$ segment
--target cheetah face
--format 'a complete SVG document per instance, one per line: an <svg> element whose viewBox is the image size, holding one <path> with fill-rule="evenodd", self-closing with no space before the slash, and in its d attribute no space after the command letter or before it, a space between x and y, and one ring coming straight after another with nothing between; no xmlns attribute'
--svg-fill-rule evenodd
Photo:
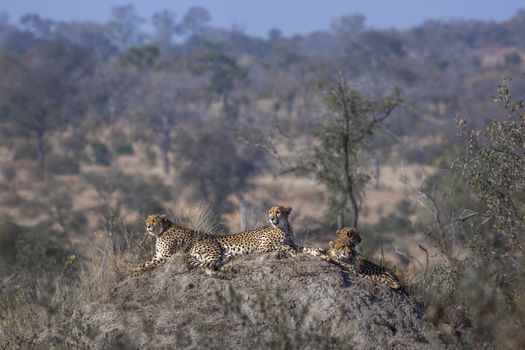
<svg viewBox="0 0 525 350"><path fill-rule="evenodd" d="M147 232L151 235L156 237L160 235L164 231L164 227L165 223L167 220L167 216L165 215L156 214L154 215L149 215L146 220L146 226Z"/></svg>
<svg viewBox="0 0 525 350"><path fill-rule="evenodd" d="M352 259L353 255L353 250L349 247L343 247L345 248L341 248L336 251L336 257L339 259Z"/></svg>
<svg viewBox="0 0 525 350"><path fill-rule="evenodd" d="M354 244L345 239L346 240L341 240L337 242L336 243L334 248L333 246L333 255L338 259L347 259L352 260L355 258L359 257L359 255L356 251Z"/></svg>
<svg viewBox="0 0 525 350"><path fill-rule="evenodd" d="M270 207L268 214L269 214L269 218L270 224L274 227L278 227L280 223L281 225L288 222L288 217L292 210L292 208L290 207L275 206L271 208Z"/></svg>

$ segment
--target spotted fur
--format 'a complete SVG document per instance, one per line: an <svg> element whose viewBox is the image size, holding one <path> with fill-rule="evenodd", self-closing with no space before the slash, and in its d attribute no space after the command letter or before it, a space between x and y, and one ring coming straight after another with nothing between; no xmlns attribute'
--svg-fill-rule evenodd
<svg viewBox="0 0 525 350"><path fill-rule="evenodd" d="M258 252L283 251L294 257L299 249L295 243L292 229L289 223L288 218L293 208L287 208L280 206L274 206L268 212L270 225L257 229L227 235L217 236L213 236L197 242L192 246L188 254L188 263L191 267L203 269L207 274L216 275L216 271L220 269L228 260L235 256Z"/></svg>
<svg viewBox="0 0 525 350"><path fill-rule="evenodd" d="M165 263L169 257L179 251L186 252L197 240L206 238L210 235L204 233L180 226L173 223L168 219L166 215L154 214L156 215L149 215L146 220L146 229L148 233L156 238L155 251L155 255L133 271L138 273L153 269Z"/></svg>
<svg viewBox="0 0 525 350"><path fill-rule="evenodd" d="M359 232L354 228L344 227L337 231L337 238L333 241L329 241L329 250L315 249L311 248L307 253L317 256L338 266L354 274L359 277L388 285L391 289L398 289L402 288L399 278L385 267L376 264L364 258L357 250L361 239Z"/></svg>

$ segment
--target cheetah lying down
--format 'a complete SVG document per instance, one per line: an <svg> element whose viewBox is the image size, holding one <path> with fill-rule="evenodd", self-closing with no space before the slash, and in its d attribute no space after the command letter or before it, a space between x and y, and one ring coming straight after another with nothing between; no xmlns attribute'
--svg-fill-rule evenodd
<svg viewBox="0 0 525 350"><path fill-rule="evenodd" d="M188 265L193 268L198 268L210 275L217 276L221 275L218 271L229 259L235 256L256 252L284 251L294 257L299 253L306 253L330 262L354 274L359 277L386 284L393 289L401 289L401 284L397 276L384 267L376 264L362 257L357 250L357 246L362 240L357 230L346 227L338 230L336 240L330 242L328 250L317 248L300 247L295 243L293 232L288 220L292 207L273 206L268 212L270 224L261 228L222 236L213 235L193 230L173 224L165 215L148 215L146 222L147 232L157 238L154 256L134 270L135 274L153 269L165 263L169 257L179 251L186 252Z"/></svg>
<svg viewBox="0 0 525 350"><path fill-rule="evenodd" d="M195 243L188 252L188 264L192 267L203 269L208 274L213 275L231 258L235 256L256 252L284 251L292 256L296 256L299 248L295 243L292 229L287 218L293 209L289 207L273 206L268 212L270 224L258 229L221 236L211 236Z"/></svg>
<svg viewBox="0 0 525 350"><path fill-rule="evenodd" d="M179 251L186 252L188 265L193 268L199 268L210 275L221 275L217 271L232 257L253 252L259 252L282 251L295 256L300 249L295 243L292 229L287 218L293 209L280 206L273 206L268 212L270 224L258 229L221 236L199 232L173 224L165 215L151 215L147 217L146 226L148 233L157 238L154 256L134 270L135 275L153 269L165 263L169 257Z"/></svg>
<svg viewBox="0 0 525 350"><path fill-rule="evenodd" d="M317 256L324 260L328 261L352 273L361 278L367 279L388 285L391 289L401 289L402 287L399 278L385 267L376 264L366 259L357 252L357 247L361 240L360 234L355 228L344 227L337 231L337 236L334 241L330 241L328 250L317 248L305 248L305 252L312 255Z"/></svg>
<svg viewBox="0 0 525 350"><path fill-rule="evenodd" d="M154 214L156 215L149 215L146 220L146 228L148 233L156 238L155 255L150 259L133 270L134 274L138 274L155 268L165 263L169 257L179 251L186 251L197 241L211 235L174 224L168 219L166 215Z"/></svg>

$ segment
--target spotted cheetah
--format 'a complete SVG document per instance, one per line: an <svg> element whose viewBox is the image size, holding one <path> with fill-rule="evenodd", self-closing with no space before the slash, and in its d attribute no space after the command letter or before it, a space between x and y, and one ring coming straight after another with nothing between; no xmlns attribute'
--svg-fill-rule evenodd
<svg viewBox="0 0 525 350"><path fill-rule="evenodd" d="M307 253L321 257L324 260L331 262L361 278L367 279L388 285L391 289L401 289L402 287L398 277L386 268L376 264L366 259L357 251L361 238L359 232L354 228L344 227L337 231L337 239L329 242L329 248L327 251L322 249L312 250Z"/></svg>
<svg viewBox="0 0 525 350"><path fill-rule="evenodd" d="M359 251L359 245L361 242L361 238L359 232L355 228L343 227L337 231L335 240L329 242L329 248L327 252L331 257L335 259L348 258L349 256L353 256L358 255Z"/></svg>
<svg viewBox="0 0 525 350"><path fill-rule="evenodd" d="M189 251L188 256L188 263L190 267L203 269L206 274L213 275L221 275L217 272L231 257L257 252L283 251L294 257L300 249L295 243L292 229L289 223L288 218L292 210L291 207L274 206L268 212L270 225L258 229L220 236L213 236L199 241L194 244Z"/></svg>
<svg viewBox="0 0 525 350"><path fill-rule="evenodd" d="M146 220L146 228L148 233L156 238L155 255L132 271L136 274L153 269L165 263L169 257L179 251L187 251L196 241L210 236L210 235L174 224L168 219L166 215L157 214L153 215L149 215Z"/></svg>

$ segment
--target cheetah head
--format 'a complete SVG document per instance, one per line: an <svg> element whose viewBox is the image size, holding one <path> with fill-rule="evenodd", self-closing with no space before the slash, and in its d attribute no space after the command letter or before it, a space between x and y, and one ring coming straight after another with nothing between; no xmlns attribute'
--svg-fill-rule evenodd
<svg viewBox="0 0 525 350"><path fill-rule="evenodd" d="M292 208L290 207L275 206L270 208L268 214L269 214L269 218L270 224L274 227L283 227L281 226L288 223L288 217L292 210Z"/></svg>
<svg viewBox="0 0 525 350"><path fill-rule="evenodd" d="M359 244L361 242L361 238L358 231L354 228L347 227L343 227L337 231L337 236L336 240L330 243L330 248L335 256L338 258L345 258L349 259L355 256L360 253Z"/></svg>
<svg viewBox="0 0 525 350"><path fill-rule="evenodd" d="M353 259L355 256L355 247L351 245L347 244L346 240L344 241L339 241L331 247L333 256L334 256L338 259Z"/></svg>
<svg viewBox="0 0 525 350"><path fill-rule="evenodd" d="M348 227L343 227L337 231L337 239L348 239L350 243L353 243L355 247L356 246L360 244L361 240L361 239L360 235L356 228Z"/></svg>
<svg viewBox="0 0 525 350"><path fill-rule="evenodd" d="M166 215L162 214L155 214L153 215L149 215L146 220L146 228L148 233L153 236L157 237L161 235L171 224Z"/></svg>

